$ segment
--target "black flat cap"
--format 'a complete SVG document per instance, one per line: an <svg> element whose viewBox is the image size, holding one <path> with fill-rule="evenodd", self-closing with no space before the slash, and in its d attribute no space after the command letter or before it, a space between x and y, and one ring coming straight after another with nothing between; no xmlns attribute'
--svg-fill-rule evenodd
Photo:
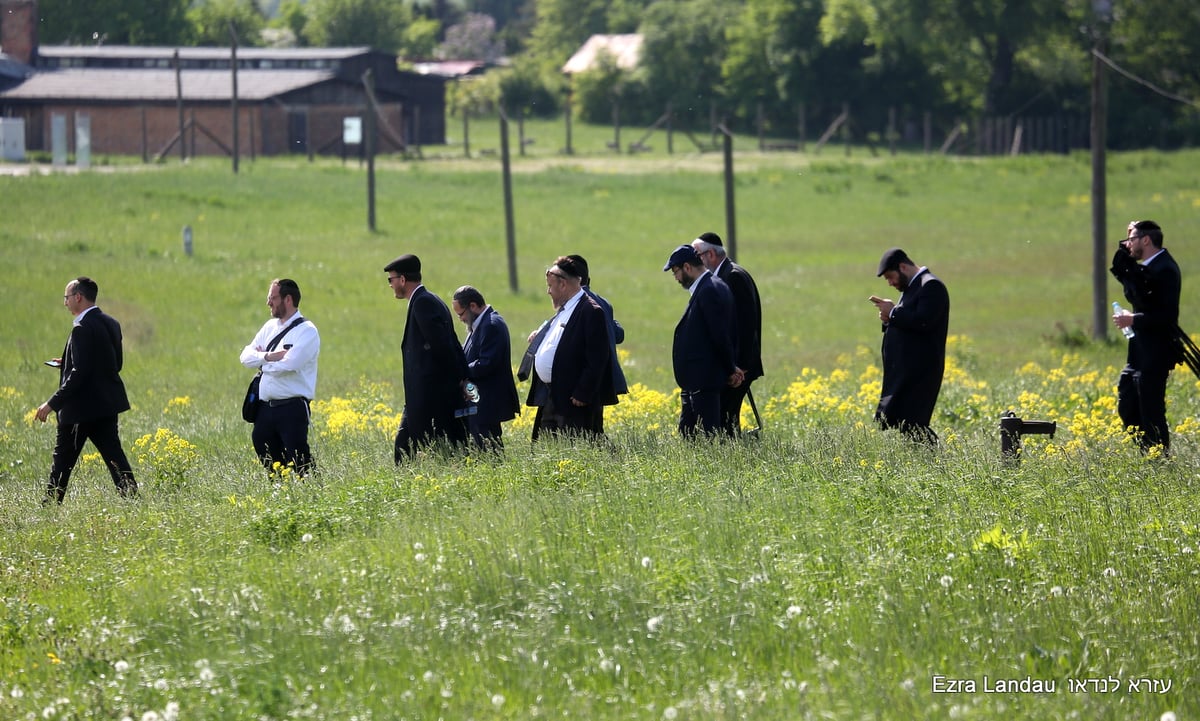
<svg viewBox="0 0 1200 721"><path fill-rule="evenodd" d="M881 276L886 272L890 270L898 270L901 263L914 264L903 250L899 248L891 248L884 253L880 261L877 272L877 277Z"/></svg>
<svg viewBox="0 0 1200 721"><path fill-rule="evenodd" d="M385 272L407 273L421 273L421 264L419 259L416 255L410 254L404 254L391 261L384 269Z"/></svg>

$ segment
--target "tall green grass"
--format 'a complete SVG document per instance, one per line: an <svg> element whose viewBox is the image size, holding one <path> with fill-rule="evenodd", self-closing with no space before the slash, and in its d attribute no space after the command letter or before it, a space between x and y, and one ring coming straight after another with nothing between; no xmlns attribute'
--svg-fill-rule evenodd
<svg viewBox="0 0 1200 721"><path fill-rule="evenodd" d="M529 157L514 175L520 291L508 290L499 173L495 158L381 164L377 233L367 232L363 171L334 162L256 161L235 177L218 161L108 173L0 179L0 365L0 489L0 717L19 718L345 719L350 718L1154 718L1197 714L1196 449L1184 438L1170 463L1144 463L1135 451L1031 457L1015 468L998 461L994 419L944 416L958 442L930 455L863 425L798 418L771 426L759 444L689 445L664 428L611 428L612 446L537 445L512 434L504 458L431 456L393 470L388 434L315 439L321 475L303 483L268 480L256 465L237 409L248 375L235 358L263 320L269 279L295 277L323 337L319 397L346 396L378 381L398 409L404 305L391 297L381 267L403 251L422 256L428 286L444 297L463 282L479 286L520 338L549 312L542 271L558 254L581 252L627 330L629 380L670 390L670 334L687 298L660 268L670 250L704 230L724 231L719 157ZM890 291L873 273L880 252L899 244L945 279L952 297L951 332L971 338L970 373L1015 399L1025 388L1015 369L1072 351L1102 369L1123 362L1123 346L1085 341L1090 314L1089 172L1085 156L975 160L738 154L739 259L754 273L763 296L766 372L759 396L779 393L808 366L829 373L879 341L870 295ZM40 362L59 353L69 324L58 289L79 273L99 280L100 305L123 322L132 411L121 418L126 444L163 426L196 444L199 464L140 471L145 494L137 504L119 501L99 463L85 459L62 509L38 508L54 430L25 420L58 378ZM1195 331L1198 185L1194 153L1112 156L1109 183L1113 238L1132 217L1159 219L1184 273L1184 324ZM983 678L1055 680L1055 693L983 693ZM1191 381L1176 377L1172 421L1195 413ZM933 676L975 680L975 693L933 694ZM1115 678L1119 692L1068 691L1067 681ZM1129 689L1141 677L1172 683L1168 693ZM182 254L180 229L194 228L195 256Z"/></svg>

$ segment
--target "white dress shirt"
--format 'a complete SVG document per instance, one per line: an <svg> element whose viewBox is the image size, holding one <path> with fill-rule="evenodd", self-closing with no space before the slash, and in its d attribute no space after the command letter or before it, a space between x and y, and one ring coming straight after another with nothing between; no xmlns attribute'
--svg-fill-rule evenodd
<svg viewBox="0 0 1200 721"><path fill-rule="evenodd" d="M585 294L582 289L565 303L562 309L553 320L553 325L544 338L536 353L534 367L540 379L547 384L552 383L552 371L553 361L564 330L578 304Z"/></svg>
<svg viewBox="0 0 1200 721"><path fill-rule="evenodd" d="M316 326L306 319L282 338L274 351L284 350L286 346L291 346L280 361L265 361L266 345L297 318L303 316L298 312L285 320L269 319L241 353L240 360L245 367L261 369L260 396L263 401L279 400L300 397L311 400L315 397L320 347L320 339Z"/></svg>

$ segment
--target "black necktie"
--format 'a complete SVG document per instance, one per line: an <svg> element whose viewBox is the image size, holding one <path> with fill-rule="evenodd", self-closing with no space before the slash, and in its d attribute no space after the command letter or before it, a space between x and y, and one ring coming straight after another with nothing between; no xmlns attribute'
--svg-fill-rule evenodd
<svg viewBox="0 0 1200 721"><path fill-rule="evenodd" d="M519 366L517 375L519 380L523 381L528 379L532 370L537 352L557 317L561 312L562 308L559 308L554 315L543 324L530 342Z"/></svg>

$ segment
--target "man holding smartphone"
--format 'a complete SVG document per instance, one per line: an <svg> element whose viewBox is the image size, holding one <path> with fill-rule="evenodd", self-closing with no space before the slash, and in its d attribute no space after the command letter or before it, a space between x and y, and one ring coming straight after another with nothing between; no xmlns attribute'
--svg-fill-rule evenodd
<svg viewBox="0 0 1200 721"><path fill-rule="evenodd" d="M241 353L240 360L244 366L259 369L261 375L258 406L252 433L252 441L259 460L268 471L289 468L302 477L312 472L315 466L308 441L311 401L315 395L320 347L320 338L316 326L299 312L301 293L297 283L290 279L276 279L270 283L267 301L271 316Z"/></svg>
<svg viewBox="0 0 1200 721"><path fill-rule="evenodd" d="M914 441L936 447L938 439L930 424L943 379L950 303L946 286L924 266L918 266L898 247L884 252L876 274L885 279L891 287L902 293L898 302L871 295L869 299L876 307L883 331L882 350L883 375L880 401L874 419L884 429L895 428Z"/></svg>

